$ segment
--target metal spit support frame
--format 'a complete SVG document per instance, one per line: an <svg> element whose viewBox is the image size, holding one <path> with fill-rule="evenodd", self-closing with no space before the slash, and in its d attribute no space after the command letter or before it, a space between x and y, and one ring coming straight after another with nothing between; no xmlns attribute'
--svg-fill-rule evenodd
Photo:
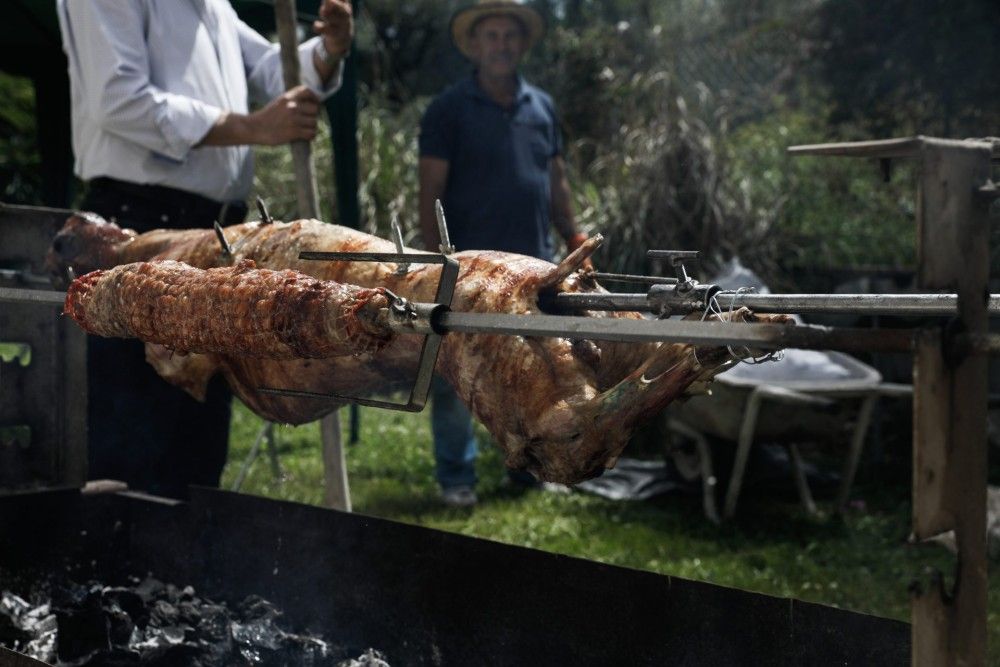
<svg viewBox="0 0 1000 667"><path fill-rule="evenodd" d="M419 358L417 373L406 402L399 402L346 395L330 394L283 388L258 388L263 393L292 397L342 402L351 402L359 405L413 412L420 412L426 403L443 333L431 326L436 314L450 306L457 281L459 266L457 261L443 254L419 253L364 253L305 251L299 254L299 260L371 262L392 262L402 267L414 264L438 264L442 266L435 296L435 303L429 304L414 303L390 293L392 303L386 314L394 329L401 332L424 335Z"/></svg>
<svg viewBox="0 0 1000 667"><path fill-rule="evenodd" d="M954 141L917 136L905 139L792 147L790 154L879 158L885 171L892 158L918 159L917 230L918 285L923 289L956 292L957 312L942 325L918 330L914 363L913 484L913 537L919 543L953 529L957 548L951 590L945 590L943 573L935 571L918 574L911 583L912 665L983 665L986 659L987 619L986 494L987 476L987 364L982 352L993 352L995 336L988 335L989 209L999 190L991 180L991 162L1000 157L997 145L984 141Z"/></svg>

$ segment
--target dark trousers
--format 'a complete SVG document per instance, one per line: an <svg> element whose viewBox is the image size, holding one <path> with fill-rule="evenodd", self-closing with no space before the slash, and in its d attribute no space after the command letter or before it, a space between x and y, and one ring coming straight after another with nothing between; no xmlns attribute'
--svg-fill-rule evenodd
<svg viewBox="0 0 1000 667"><path fill-rule="evenodd" d="M189 484L217 486L226 461L229 431L231 394L222 377L217 375L210 383L204 404L159 377L145 360L144 345L139 341L89 336L88 341L88 458L90 479L110 478L127 482L130 487L166 497L187 498ZM221 220L221 205L165 188L148 188L100 180L92 184L82 208L140 233L157 228L190 228L211 226L215 219L227 225L242 221L247 209L239 205L229 207Z"/></svg>

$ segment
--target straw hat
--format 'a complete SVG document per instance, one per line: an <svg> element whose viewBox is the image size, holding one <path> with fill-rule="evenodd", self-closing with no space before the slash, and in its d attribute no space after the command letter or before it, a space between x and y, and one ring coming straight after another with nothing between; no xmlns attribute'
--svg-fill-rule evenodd
<svg viewBox="0 0 1000 667"><path fill-rule="evenodd" d="M472 38L471 31L477 22L488 17L501 16L508 16L519 20L525 27L527 31L527 48L531 48L543 35L545 31L545 22L542 16L537 11L514 0L479 0L477 4L464 8L455 13L451 20L451 33L453 41L460 52L468 58L472 59L471 44Z"/></svg>

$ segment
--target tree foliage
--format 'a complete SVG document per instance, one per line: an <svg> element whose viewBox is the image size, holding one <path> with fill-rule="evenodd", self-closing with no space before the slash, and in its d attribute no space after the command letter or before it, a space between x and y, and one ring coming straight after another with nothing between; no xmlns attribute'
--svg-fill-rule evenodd
<svg viewBox="0 0 1000 667"><path fill-rule="evenodd" d="M887 0L875 3L868 0L830 0L821 7L817 29L822 45L819 56L821 78L829 88L833 104L832 124L857 121L875 135L918 133L958 138L996 134L1000 121L1000 3L995 0Z"/></svg>
<svg viewBox="0 0 1000 667"><path fill-rule="evenodd" d="M28 204L41 204L41 161L35 140L36 130L34 95L30 80L5 74L0 71L0 97L4 102L0 107L0 201Z"/></svg>
<svg viewBox="0 0 1000 667"><path fill-rule="evenodd" d="M828 160L791 160L784 150L792 144L922 133L961 136L995 135L999 120L1000 4L993 0L885 2L850 0L528 0L548 20L549 32L525 60L526 76L552 93L560 112L579 220L587 230L605 232L610 244L599 259L604 269L648 270L641 252L650 246L701 249L712 262L740 253L745 263L773 278L802 267L879 263L906 264L912 250L912 183L904 179L885 187L870 164ZM416 244L416 121L430 97L471 70L450 42L449 19L467 0L364 0L354 53L361 80L360 148L362 224L367 230L386 235L391 217L397 216ZM0 115L0 197L29 202L37 156L31 145L30 92L21 80L0 80L8 105ZM258 188L280 218L294 209L287 150L259 150ZM316 145L322 198L332 202L326 130ZM324 202L324 217L333 221L333 207Z"/></svg>

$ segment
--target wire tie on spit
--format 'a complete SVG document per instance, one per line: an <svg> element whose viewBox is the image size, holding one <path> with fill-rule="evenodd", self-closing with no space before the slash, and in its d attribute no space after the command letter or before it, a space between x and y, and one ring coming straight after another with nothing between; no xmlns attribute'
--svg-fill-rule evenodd
<svg viewBox="0 0 1000 667"><path fill-rule="evenodd" d="M770 351L758 357L754 357L748 347L743 346L744 354L743 358L735 354L730 346L729 351L739 358L741 362L753 365L769 362L776 362L781 361L784 357L784 353L782 350ZM731 297L729 313L731 318L735 308L737 300L741 294L755 293L757 288L749 287L741 287L732 293Z"/></svg>
<svg viewBox="0 0 1000 667"><path fill-rule="evenodd" d="M739 362L754 365L770 361L779 362L784 356L782 351L770 351L756 358L748 347L727 345L727 351ZM743 294L753 293L757 290L752 287L741 287L728 293L730 300L728 312L730 322L732 322L732 316L736 309L738 298ZM717 294L708 299L702 318L702 322L711 314L721 318L726 314L720 305Z"/></svg>

